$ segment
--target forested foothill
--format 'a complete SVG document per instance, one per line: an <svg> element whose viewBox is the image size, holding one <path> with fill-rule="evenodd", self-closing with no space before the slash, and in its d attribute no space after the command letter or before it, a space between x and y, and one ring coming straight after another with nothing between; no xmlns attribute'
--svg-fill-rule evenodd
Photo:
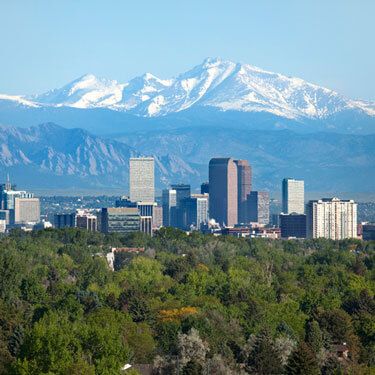
<svg viewBox="0 0 375 375"><path fill-rule="evenodd" d="M100 234L73 229L39 231L28 233L16 231L0 239L0 374L120 374L125 363L133 366L123 374L138 374L139 369L149 369L158 374L375 374L375 243L356 240L332 241L323 239L313 240L291 240L243 239L226 236L217 237L195 233L189 234L166 227L151 237L138 233L125 236ZM129 254L125 252L116 254L113 272L108 265L106 255L114 247L144 247L143 252Z"/></svg>

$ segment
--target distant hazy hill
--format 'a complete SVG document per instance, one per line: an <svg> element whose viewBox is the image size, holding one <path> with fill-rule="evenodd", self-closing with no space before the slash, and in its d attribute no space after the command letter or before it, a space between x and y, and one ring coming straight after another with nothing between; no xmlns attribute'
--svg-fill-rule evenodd
<svg viewBox="0 0 375 375"><path fill-rule="evenodd" d="M325 133L301 134L287 130L262 132L220 128L212 129L177 129L141 132L116 136L117 140L113 140L94 135L82 129L66 129L50 123L30 128L0 127L0 170L4 176L8 170L15 182L35 188L51 189L72 189L83 188L104 191L110 188L120 188L126 193L128 182L128 160L131 155L155 155L156 162L157 187L161 188L173 182L191 182L194 187L207 179L207 167L209 159L214 156L231 155L237 158L247 158L253 166L255 187L275 191L279 190L281 178L291 176L306 179L306 189L317 191L372 191L375 183L375 157L373 152L375 144L375 135L363 136L329 134Z"/></svg>
<svg viewBox="0 0 375 375"><path fill-rule="evenodd" d="M12 180L20 184L38 188L65 189L63 188L97 189L116 188L123 189L125 195L128 184L129 162L129 157L141 155L136 150L123 143L95 136L82 129L66 129L52 123L48 123L28 128L21 128L0 126L0 170L4 178L6 172L11 172ZM200 174L178 157L160 153L156 157L156 171L158 186L162 186L176 180L184 180L192 178L194 182L198 183L197 178Z"/></svg>

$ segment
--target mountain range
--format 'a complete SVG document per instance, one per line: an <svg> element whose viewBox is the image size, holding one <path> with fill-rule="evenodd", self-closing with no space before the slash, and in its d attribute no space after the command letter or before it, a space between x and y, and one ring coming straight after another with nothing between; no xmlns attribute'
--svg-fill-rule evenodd
<svg viewBox="0 0 375 375"><path fill-rule="evenodd" d="M0 169L12 170L16 178L37 187L58 186L73 190L78 186L101 189L127 187L128 160L131 155L155 155L158 187L163 187L172 182L190 182L196 186L207 177L207 162L213 156L231 156L248 159L253 164L256 187L273 191L279 190L280 179L286 176L305 178L308 189L330 191L371 191L374 185L375 103L349 99L333 91L299 79L269 72L253 66L209 57L201 64L171 79L161 79L149 73L124 83L96 77L91 74L85 75L60 88L41 94L25 96L0 95Z"/></svg>

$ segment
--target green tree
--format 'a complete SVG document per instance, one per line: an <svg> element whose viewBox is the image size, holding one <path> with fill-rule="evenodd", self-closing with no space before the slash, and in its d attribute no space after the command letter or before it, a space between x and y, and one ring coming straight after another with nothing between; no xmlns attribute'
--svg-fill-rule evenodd
<svg viewBox="0 0 375 375"><path fill-rule="evenodd" d="M319 375L320 372L315 355L308 345L305 342L301 341L295 350L291 355L288 361L285 372L289 375Z"/></svg>
<svg viewBox="0 0 375 375"><path fill-rule="evenodd" d="M321 349L322 349L324 341L323 339L323 335L320 329L318 322L314 320L310 320L306 322L305 329L305 340L306 342L314 352L316 354L318 354Z"/></svg>
<svg viewBox="0 0 375 375"><path fill-rule="evenodd" d="M81 352L81 345L77 335L77 327L68 320L66 316L56 313L49 313L39 320L27 334L20 351L20 358L24 359L28 362L27 366L31 371L31 373L49 373L64 374L67 370L74 362L75 356Z"/></svg>
<svg viewBox="0 0 375 375"><path fill-rule="evenodd" d="M194 360L190 360L183 368L182 373L184 375L199 375L203 374L203 368L201 364Z"/></svg>
<svg viewBox="0 0 375 375"><path fill-rule="evenodd" d="M254 344L252 348L246 361L246 370L251 373L263 375L279 374L282 373L282 364L280 356L274 345L272 338L267 330L263 330L260 334L256 336Z"/></svg>

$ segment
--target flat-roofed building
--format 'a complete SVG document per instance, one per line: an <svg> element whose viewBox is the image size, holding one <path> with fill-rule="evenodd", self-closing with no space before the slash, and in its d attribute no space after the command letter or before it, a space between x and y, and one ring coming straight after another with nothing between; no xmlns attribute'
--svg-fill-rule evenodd
<svg viewBox="0 0 375 375"><path fill-rule="evenodd" d="M282 212L286 214L295 213L300 214L304 214L305 210L304 195L304 180L298 180L290 178L284 178L282 184Z"/></svg>
<svg viewBox="0 0 375 375"><path fill-rule="evenodd" d="M374 241L375 239L375 223L366 223L362 225L362 236L363 240L368 241Z"/></svg>
<svg viewBox="0 0 375 375"><path fill-rule="evenodd" d="M14 201L14 224L27 223L38 223L40 220L40 203L39 198L22 198L16 197Z"/></svg>
<svg viewBox="0 0 375 375"><path fill-rule="evenodd" d="M0 220L0 233L5 233L6 229L6 226L7 224L5 220Z"/></svg>
<svg viewBox="0 0 375 375"><path fill-rule="evenodd" d="M247 196L251 193L252 187L252 170L247 160L234 160L237 166L238 186L238 223L244 223L248 222L247 208Z"/></svg>
<svg viewBox="0 0 375 375"><path fill-rule="evenodd" d="M76 215L75 221L76 227L87 230L92 232L96 232L98 229L98 221L97 216L93 214L93 213L86 210L77 210Z"/></svg>
<svg viewBox="0 0 375 375"><path fill-rule="evenodd" d="M247 199L248 207L248 216L249 222L254 222L265 225L269 224L269 205L270 207L269 192L253 191L248 195L248 201Z"/></svg>
<svg viewBox="0 0 375 375"><path fill-rule="evenodd" d="M324 238L338 240L357 237L357 204L352 200L341 200L335 197L333 198L325 198L318 200L310 200L306 207L307 221L307 236L310 238Z"/></svg>
<svg viewBox="0 0 375 375"><path fill-rule="evenodd" d="M192 228L199 230L203 224L207 224L209 220L208 212L209 212L209 194L193 194L192 196L184 199L181 204L181 209L183 213L184 223L183 222L184 229L188 230Z"/></svg>
<svg viewBox="0 0 375 375"><path fill-rule="evenodd" d="M0 210L0 220L4 220L8 226L10 223L10 211L8 210Z"/></svg>
<svg viewBox="0 0 375 375"><path fill-rule="evenodd" d="M153 210L153 230L155 230L161 228L163 225L163 207L161 206L155 206Z"/></svg>
<svg viewBox="0 0 375 375"><path fill-rule="evenodd" d="M238 185L237 166L232 158L212 158L209 163L209 197L210 217L216 220L220 225L233 226L238 222Z"/></svg>
<svg viewBox="0 0 375 375"><path fill-rule="evenodd" d="M306 238L307 234L306 227L306 214L298 214L294 213L290 214L286 214L282 213L279 217L280 217L280 221L281 237L284 238L288 238L292 237L299 238Z"/></svg>
<svg viewBox="0 0 375 375"><path fill-rule="evenodd" d="M163 226L167 227L172 226L175 220L176 211L177 199L177 195L176 190L172 189L166 189L162 191L162 198L163 220Z"/></svg>
<svg viewBox="0 0 375 375"><path fill-rule="evenodd" d="M138 158L130 158L129 166L130 174L129 182L130 186L130 201L135 202L139 202L143 201L150 202L155 202L154 173L154 157L140 157Z"/></svg>
<svg viewBox="0 0 375 375"><path fill-rule="evenodd" d="M120 233L125 234L133 232L140 231L140 216L138 208L130 207L118 207L114 208L102 208L101 220L102 232L107 233Z"/></svg>
<svg viewBox="0 0 375 375"><path fill-rule="evenodd" d="M76 225L76 214L74 213L62 213L60 214L55 214L54 217L54 227L59 229L64 228L71 227L75 227Z"/></svg>

